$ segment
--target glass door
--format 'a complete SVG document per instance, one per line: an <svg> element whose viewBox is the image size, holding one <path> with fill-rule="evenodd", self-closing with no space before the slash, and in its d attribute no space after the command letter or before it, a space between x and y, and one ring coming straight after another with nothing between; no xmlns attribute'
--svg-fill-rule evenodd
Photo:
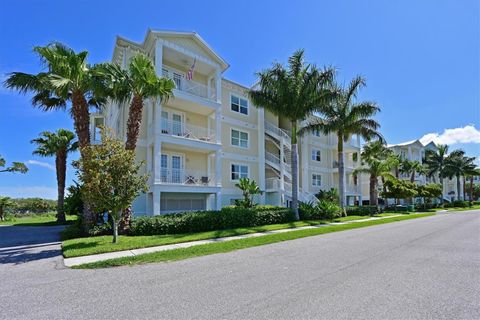
<svg viewBox="0 0 480 320"><path fill-rule="evenodd" d="M161 132L164 134L169 134L170 130L169 129L168 112L164 111L162 111L161 114Z"/></svg>
<svg viewBox="0 0 480 320"><path fill-rule="evenodd" d="M183 136L183 116L180 114L173 113L172 116L172 134L175 135L179 136Z"/></svg>
<svg viewBox="0 0 480 320"><path fill-rule="evenodd" d="M181 156L173 155L171 159L172 167L172 183L181 183L182 169L182 158Z"/></svg>
<svg viewBox="0 0 480 320"><path fill-rule="evenodd" d="M164 182L168 182L168 156L164 154L161 154L161 181Z"/></svg>

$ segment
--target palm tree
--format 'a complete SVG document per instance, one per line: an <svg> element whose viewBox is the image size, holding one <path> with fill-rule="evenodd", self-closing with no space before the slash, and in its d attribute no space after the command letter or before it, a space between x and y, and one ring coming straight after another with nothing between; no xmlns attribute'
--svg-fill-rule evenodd
<svg viewBox="0 0 480 320"><path fill-rule="evenodd" d="M234 185L239 188L242 192L242 194L244 198L240 201L236 201L238 206L239 205L240 205L246 208L250 208L254 206L253 197L254 195L261 194L262 192L257 184L254 180L250 180L249 178L241 178L237 184Z"/></svg>
<svg viewBox="0 0 480 320"><path fill-rule="evenodd" d="M364 166L358 168L353 171L353 175L357 175L363 173L368 174L370 177L369 191L370 195L370 204L377 206L378 204L378 178L381 178L384 186L385 179L390 179L394 178L391 172L397 164L397 158L393 156L393 152L384 145L382 141L378 140L364 146L364 148L361 154L361 158Z"/></svg>
<svg viewBox="0 0 480 320"><path fill-rule="evenodd" d="M467 172L465 176L468 177L470 183L469 190L470 201L473 201L473 197L474 181L474 177L476 176L480 176L480 168L478 167L474 167L470 170L472 171ZM465 186L464 184L464 188L465 190ZM464 197L465 199L465 196Z"/></svg>
<svg viewBox="0 0 480 320"><path fill-rule="evenodd" d="M309 131L318 130L327 135L333 133L337 135L337 153L338 159L339 181L340 205L345 216L346 214L345 210L346 202L346 191L344 159L344 142L348 141L353 135L357 135L366 140L370 140L374 138L384 141L383 137L378 131L380 124L372 118L381 109L373 102L354 102L357 96L358 90L366 84L364 79L359 76L352 80L350 84L345 88L336 87L336 98L319 105L318 111L321 113L320 119L316 119L311 122L303 129Z"/></svg>
<svg viewBox="0 0 480 320"><path fill-rule="evenodd" d="M411 161L407 159L404 159L400 164L400 172L406 174L410 176L410 182L414 183L415 181L415 176L417 173L422 175L425 171L425 169L421 162L415 160Z"/></svg>
<svg viewBox="0 0 480 320"><path fill-rule="evenodd" d="M427 150L425 154L425 158L426 172L427 176L433 177L435 183L435 175L438 174L439 180L443 191L443 180L445 177L445 159L448 153L448 145L438 145L436 151L431 150ZM441 199L441 203L445 202L442 193Z"/></svg>
<svg viewBox="0 0 480 320"><path fill-rule="evenodd" d="M276 62L270 69L257 73L259 79L257 84L253 89L249 91L249 97L255 105L267 109L277 116L287 118L291 124L291 144L292 150L291 155L292 177L292 209L294 210L296 218L299 219L298 208L298 153L297 138L302 134L298 129L299 122L304 120L319 108L318 106L325 103L334 97L334 93L327 86L333 78L334 70L330 68L320 70L313 65L306 64L304 60L304 50L297 50L288 60L288 66L286 67Z"/></svg>
<svg viewBox="0 0 480 320"><path fill-rule="evenodd" d="M456 176L457 182L457 199L460 200L461 191L460 182L461 177L471 172L475 169L475 163L474 165L475 157L466 157L464 150L455 150L448 155L445 160L445 167L446 175L451 179Z"/></svg>
<svg viewBox="0 0 480 320"><path fill-rule="evenodd" d="M73 118L74 126L82 156L84 148L90 144L90 134L89 130L90 118L89 106L100 107L106 102L107 93L94 69L87 64L88 51L77 53L70 48L60 43L56 42L43 47L34 47L34 52L38 55L46 70L37 74L30 74L19 72L14 72L9 75L4 84L8 88L16 89L21 93L33 92L32 104L44 111L59 110L66 110L68 103L71 104L70 113ZM84 207L82 222L87 230L93 223L93 217L87 203Z"/></svg>
<svg viewBox="0 0 480 320"><path fill-rule="evenodd" d="M4 221L5 219L5 209L13 205L13 203L9 197L0 196L0 221Z"/></svg>
<svg viewBox="0 0 480 320"><path fill-rule="evenodd" d="M117 64L103 64L98 66L97 70L105 81L107 87L112 98L120 103L129 102L130 104L129 114L127 122L127 136L125 148L128 150L135 150L140 128L145 99L154 98L164 101L172 97L175 84L173 80L166 78L157 76L154 65L148 57L142 54L138 54L131 59L128 69L124 70Z"/></svg>
<svg viewBox="0 0 480 320"><path fill-rule="evenodd" d="M35 74L30 74L19 72L10 73L4 84L8 88L15 89L22 93L33 92L32 104L45 111L66 109L67 103L71 102L70 111L74 121L75 130L78 137L80 149L90 144L89 122L90 124L89 105L98 107L104 104L105 100L104 91L93 71L87 63L88 51L83 51L77 54L70 48L60 43L53 43L43 47L38 46L33 49L45 66L46 71Z"/></svg>
<svg viewBox="0 0 480 320"><path fill-rule="evenodd" d="M0 154L0 173L5 172L11 172L16 173L14 172L24 173L28 172L28 168L24 163L20 162L12 162L12 165L5 167L6 165L6 161Z"/></svg>
<svg viewBox="0 0 480 320"><path fill-rule="evenodd" d="M74 141L75 137L74 133L65 129L60 129L55 132L46 131L41 133L39 138L34 139L30 141L38 146L33 152L34 155L38 155L44 157L55 156L57 183L58 196L57 199L57 222L62 223L66 221L65 213L63 209L64 203L64 197L66 174L66 170L68 153L72 152L78 149L78 142Z"/></svg>

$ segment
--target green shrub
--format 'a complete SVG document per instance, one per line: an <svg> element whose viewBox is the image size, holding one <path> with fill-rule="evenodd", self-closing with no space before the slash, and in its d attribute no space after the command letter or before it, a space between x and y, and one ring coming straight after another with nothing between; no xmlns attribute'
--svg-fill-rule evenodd
<svg viewBox="0 0 480 320"><path fill-rule="evenodd" d="M456 200L451 203L451 207L458 207L462 208L469 207L470 205L468 201L458 200Z"/></svg>
<svg viewBox="0 0 480 320"><path fill-rule="evenodd" d="M346 212L348 216L353 215L361 216L374 215L378 213L378 207L376 206L350 206L346 207Z"/></svg>
<svg viewBox="0 0 480 320"><path fill-rule="evenodd" d="M319 203L315 204L311 202L307 203L300 203L299 208L300 218L303 220L321 220L325 219L332 220L340 215L341 208L335 202L327 201L319 201Z"/></svg>
<svg viewBox="0 0 480 320"><path fill-rule="evenodd" d="M294 220L294 214L290 209L281 207L262 206L251 208L245 208L228 206L219 211L204 211L170 214L151 217L142 217L133 219L130 231L132 235L158 235L169 234L190 233L244 227L248 227L289 222Z"/></svg>
<svg viewBox="0 0 480 320"><path fill-rule="evenodd" d="M335 218L340 216L341 209L339 205L337 203L329 201L320 201L320 203L316 206L318 207L322 217L325 219L332 220Z"/></svg>
<svg viewBox="0 0 480 320"><path fill-rule="evenodd" d="M60 236L62 241L86 236L86 235L83 231L82 225L81 223L81 219L77 219L74 223L68 226L63 230L61 231Z"/></svg>

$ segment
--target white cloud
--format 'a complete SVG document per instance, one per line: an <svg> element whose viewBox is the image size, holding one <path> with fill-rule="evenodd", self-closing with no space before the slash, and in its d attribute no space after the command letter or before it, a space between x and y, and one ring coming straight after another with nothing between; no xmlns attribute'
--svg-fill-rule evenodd
<svg viewBox="0 0 480 320"><path fill-rule="evenodd" d="M52 187L40 186L0 186L0 195L9 197L14 198L22 198L37 197L49 199L57 199L57 189Z"/></svg>
<svg viewBox="0 0 480 320"><path fill-rule="evenodd" d="M50 170L55 171L55 166L49 163L35 160L28 160L26 163L26 164L39 166L42 167L46 168Z"/></svg>
<svg viewBox="0 0 480 320"><path fill-rule="evenodd" d="M443 133L429 133L423 136L420 140L424 145L432 141L433 141L437 144L445 144L449 145L453 144L462 143L464 144L469 143L480 144L480 130L476 129L474 125L467 125L462 128L445 129Z"/></svg>

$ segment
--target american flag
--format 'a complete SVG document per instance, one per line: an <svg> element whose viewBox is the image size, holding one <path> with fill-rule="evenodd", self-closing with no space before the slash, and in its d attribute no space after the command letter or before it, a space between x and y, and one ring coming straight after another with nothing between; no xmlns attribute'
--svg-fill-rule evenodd
<svg viewBox="0 0 480 320"><path fill-rule="evenodd" d="M196 60L196 58L195 58L193 63L189 70L188 71L186 75L186 79L188 80L192 80L193 78L193 74L195 66Z"/></svg>

